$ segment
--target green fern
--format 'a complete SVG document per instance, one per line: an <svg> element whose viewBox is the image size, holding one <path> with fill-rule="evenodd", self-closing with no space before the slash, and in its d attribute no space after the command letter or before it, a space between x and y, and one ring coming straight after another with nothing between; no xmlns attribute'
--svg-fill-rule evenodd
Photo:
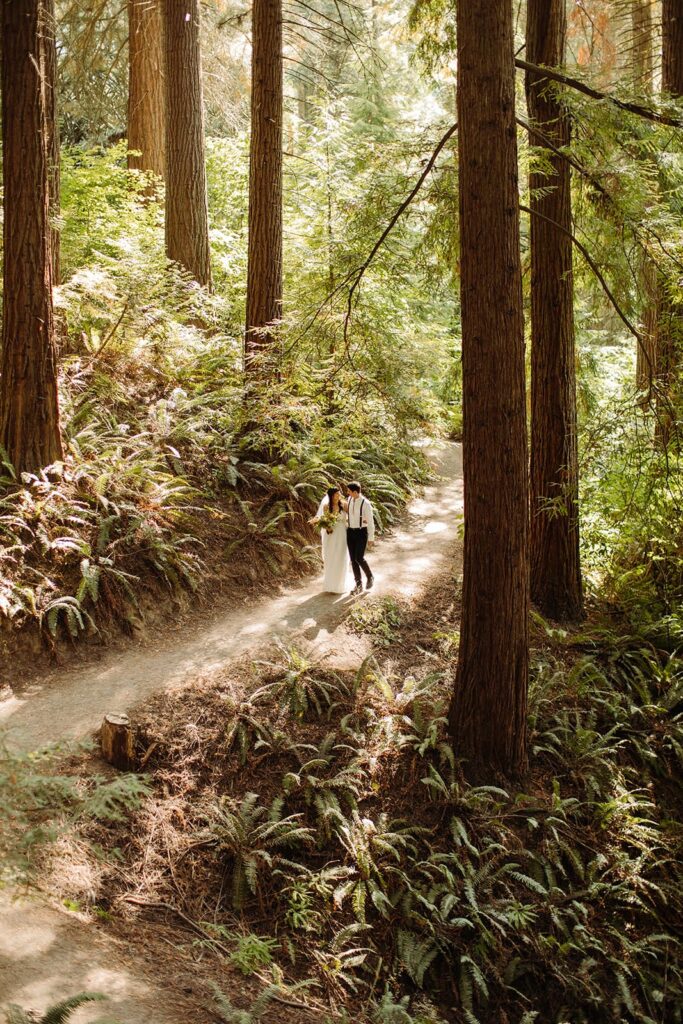
<svg viewBox="0 0 683 1024"><path fill-rule="evenodd" d="M77 995L70 997L51 1007L40 1017L30 1011L26 1011L14 1004L9 1005L5 1011L7 1024L65 1024L79 1007L87 1003L103 1001L107 998L99 993L84 992ZM102 1018L98 1024L107 1024Z"/></svg>
<svg viewBox="0 0 683 1024"><path fill-rule="evenodd" d="M202 839L214 844L221 853L227 856L232 866L232 890L233 906L240 910L249 894L258 895L263 875L273 870L281 851L312 844L314 840L314 832L302 824L300 814L283 816L283 800L275 800L269 809L259 804L257 794L249 792L233 810L228 801L224 800L213 809Z"/></svg>

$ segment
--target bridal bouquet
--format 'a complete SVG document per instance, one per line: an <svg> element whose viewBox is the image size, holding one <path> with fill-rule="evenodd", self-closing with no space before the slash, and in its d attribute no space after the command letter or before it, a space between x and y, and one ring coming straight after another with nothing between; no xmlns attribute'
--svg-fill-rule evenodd
<svg viewBox="0 0 683 1024"><path fill-rule="evenodd" d="M321 531L325 530L328 534L332 534L339 520L340 514L333 512L329 509L325 509L320 516L315 517L309 521Z"/></svg>

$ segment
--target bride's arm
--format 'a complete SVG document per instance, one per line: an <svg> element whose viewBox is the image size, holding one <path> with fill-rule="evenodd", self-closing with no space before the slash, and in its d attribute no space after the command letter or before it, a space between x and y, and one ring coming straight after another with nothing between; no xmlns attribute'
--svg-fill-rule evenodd
<svg viewBox="0 0 683 1024"><path fill-rule="evenodd" d="M315 515L308 520L309 524L315 523L322 515L324 511L328 501L326 494L321 501L317 511Z"/></svg>

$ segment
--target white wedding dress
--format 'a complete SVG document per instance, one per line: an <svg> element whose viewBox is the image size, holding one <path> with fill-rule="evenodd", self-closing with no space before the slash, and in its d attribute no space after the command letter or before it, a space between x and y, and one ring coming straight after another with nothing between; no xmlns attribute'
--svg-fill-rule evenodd
<svg viewBox="0 0 683 1024"><path fill-rule="evenodd" d="M347 573L349 565L349 559L346 535L347 531L346 514L342 511L331 534L325 530L321 531L324 568L323 591L338 594L344 593L347 588ZM329 508L329 500L326 495L320 503L317 515L321 515Z"/></svg>

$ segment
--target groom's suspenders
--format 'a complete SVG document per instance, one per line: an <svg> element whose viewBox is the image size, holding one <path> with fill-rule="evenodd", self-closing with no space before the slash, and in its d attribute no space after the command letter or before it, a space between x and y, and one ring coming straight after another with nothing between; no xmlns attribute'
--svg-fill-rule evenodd
<svg viewBox="0 0 683 1024"><path fill-rule="evenodd" d="M359 514L359 525L358 529L359 529L363 528L362 519L363 511L363 507L365 503L365 499L364 498L361 500L361 504Z"/></svg>

